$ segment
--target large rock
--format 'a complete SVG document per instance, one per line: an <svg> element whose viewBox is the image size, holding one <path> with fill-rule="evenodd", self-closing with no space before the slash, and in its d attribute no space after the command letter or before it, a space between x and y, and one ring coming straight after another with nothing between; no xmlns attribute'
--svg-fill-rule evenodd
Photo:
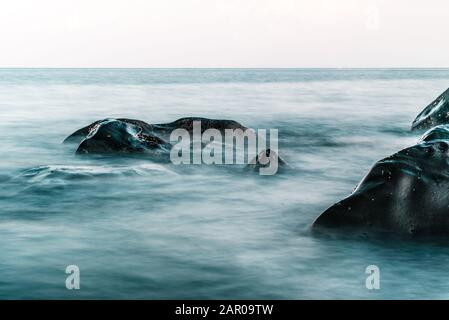
<svg viewBox="0 0 449 320"><path fill-rule="evenodd" d="M359 229L382 229L398 233L419 234L449 234L449 125L437 127L429 131L423 136L418 144L400 151L376 163L367 175L358 185L350 196L332 206L319 216L314 223L314 228L321 227L333 228L350 227L355 227Z"/></svg>
<svg viewBox="0 0 449 320"><path fill-rule="evenodd" d="M435 100L422 111L415 119L412 124L412 130L423 129L429 129L435 126L442 124L449 124L449 89L448 89L443 93Z"/></svg>
<svg viewBox="0 0 449 320"><path fill-rule="evenodd" d="M192 134L194 121L201 121L201 133L208 129L214 128L224 133L226 129L241 129L243 130L248 129L236 121L228 120L221 120L193 117L182 118L170 123L156 124L149 124L140 120L126 119L107 119L97 121L83 128L78 130L65 139L63 143L75 143L79 144L77 153L143 153L148 152L168 155L172 146L169 142L171 132L176 129L184 129Z"/></svg>
<svg viewBox="0 0 449 320"><path fill-rule="evenodd" d="M100 120L93 123L83 128L78 130L65 139L63 143L79 143L84 139L96 128L98 124L105 121L114 120L122 122L136 127L144 133L148 135L156 136L164 140L168 141L172 131L179 128L185 129L191 133L193 130L193 121L201 121L201 133L208 129L216 129L223 133L225 129L240 129L244 130L248 128L235 121L231 120L226 120L212 119L197 117L185 117L169 123L155 124L149 124L144 121L124 118Z"/></svg>
<svg viewBox="0 0 449 320"><path fill-rule="evenodd" d="M96 130L99 125L106 122L114 120L128 124L137 126L141 128L147 132L150 128L150 125L142 121L129 119L106 119L102 120L99 120L92 123L91 124L76 131L66 138L63 143L79 143L83 141L89 134Z"/></svg>
<svg viewBox="0 0 449 320"><path fill-rule="evenodd" d="M143 130L142 126L118 120L111 119L98 122L92 126L89 133L80 143L76 152L79 153L145 153L149 152L156 153L165 153L171 149L171 145L162 139Z"/></svg>
<svg viewBox="0 0 449 320"><path fill-rule="evenodd" d="M169 141L171 133L176 129L186 129L191 135L194 131L193 125L195 121L201 121L201 133L209 129L217 129L224 137L226 129L234 130L238 129L242 130L236 132L236 136L240 135L241 139L245 134L246 127L235 121L231 120L222 120L192 117L178 119L174 122L159 124L149 124L143 121L123 118L117 119L108 119L97 121L83 128L78 130L65 139L63 143L75 143L79 145L75 153L82 154L150 154L152 159L165 161L169 161L170 153L173 146ZM285 164L284 160L279 157L276 152L267 149L259 153L250 163L246 168L250 169L254 171L258 170L262 174L273 174L277 173L279 167L283 167ZM209 143L201 141L201 147L203 148ZM194 141L190 141L191 148ZM255 135L254 131L250 132ZM264 137L257 137L260 139Z"/></svg>

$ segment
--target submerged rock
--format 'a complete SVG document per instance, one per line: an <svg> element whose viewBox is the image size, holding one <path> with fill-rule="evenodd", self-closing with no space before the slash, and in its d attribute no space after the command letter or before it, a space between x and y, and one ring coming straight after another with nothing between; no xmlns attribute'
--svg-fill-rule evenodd
<svg viewBox="0 0 449 320"><path fill-rule="evenodd" d="M449 124L449 89L448 89L443 93L422 111L415 119L412 124L412 130L421 129L429 129L435 126L442 124Z"/></svg>
<svg viewBox="0 0 449 320"><path fill-rule="evenodd" d="M352 227L372 229L382 229L399 233L418 234L449 234L449 125L436 127L425 134L418 144L400 151L376 163L367 175L358 185L350 196L334 205L321 214L313 224L314 228L319 227L337 228L342 227Z"/></svg>
<svg viewBox="0 0 449 320"><path fill-rule="evenodd" d="M274 151L268 148L268 149L262 151L255 157L254 157L246 167L246 169L257 171L265 175L271 175L277 173L279 169L286 167L286 162Z"/></svg>
<svg viewBox="0 0 449 320"><path fill-rule="evenodd" d="M225 129L240 129L245 130L248 128L237 122L232 120L212 119L197 117L185 117L187 118L182 118L170 123L160 124L156 124L152 125L153 130L162 134L170 134L172 130L179 129L185 129L191 133L193 129L193 121L201 121L201 133L208 129L216 129L223 133L225 132Z"/></svg>

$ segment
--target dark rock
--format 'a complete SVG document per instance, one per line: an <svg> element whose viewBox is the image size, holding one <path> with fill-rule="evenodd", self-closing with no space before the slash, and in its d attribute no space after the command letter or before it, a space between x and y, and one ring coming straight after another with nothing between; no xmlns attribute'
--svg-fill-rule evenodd
<svg viewBox="0 0 449 320"><path fill-rule="evenodd" d="M248 169L256 171L256 170L260 172L261 167L262 168L267 168L273 165L276 165L276 169L275 173L281 168L285 167L286 163L276 152L268 148L268 149L262 151L255 157L254 157L246 167Z"/></svg>
<svg viewBox="0 0 449 320"><path fill-rule="evenodd" d="M350 227L373 229L382 229L398 233L419 234L449 234L449 127L440 126L433 129L425 134L418 144L401 151L376 163L367 175L358 185L350 196L334 205L321 214L314 223L314 228L321 227L333 228Z"/></svg>
<svg viewBox="0 0 449 320"><path fill-rule="evenodd" d="M240 129L243 133L247 128L236 121L211 119L194 117L188 118L182 118L170 123L156 124L149 124L143 121L123 118L117 119L108 119L97 121L75 132L65 139L63 143L75 143L79 144L76 153L81 154L146 154L157 155L160 159L168 161L173 145L169 142L171 133L177 129L186 129L191 135L193 131L193 125L195 121L201 121L201 133L209 129L215 129L225 136L225 130L229 129L233 130ZM253 170L259 170L259 172L267 172L260 174L275 174L280 166L285 166L285 161L281 158L272 149L267 149L257 155L246 168ZM202 149L209 144L206 142L201 142ZM270 173L271 169L275 169L274 173Z"/></svg>
<svg viewBox="0 0 449 320"><path fill-rule="evenodd" d="M118 120L111 119L98 122L88 127L90 131L80 144L76 152L79 153L141 153L159 151L169 151L171 147L169 143L156 136L150 134L142 129L144 127L137 123L135 124Z"/></svg>
<svg viewBox="0 0 449 320"><path fill-rule="evenodd" d="M423 129L429 129L435 126L442 124L449 124L449 89L448 89L443 93L435 100L422 111L415 119L412 124L412 130Z"/></svg>
<svg viewBox="0 0 449 320"><path fill-rule="evenodd" d="M218 130L222 133L224 133L225 129L239 129L246 130L247 128L236 121L230 120L226 120L210 119L198 117L185 117L187 118L182 118L170 123L154 124L149 124L143 121L123 118L99 120L83 128L78 130L65 139L63 143L79 143L89 135L89 134L99 123L110 120L115 120L141 128L143 132L149 135L157 136L164 140L168 141L172 131L176 129L185 129L192 134L193 128L193 121L201 121L201 133L208 129L214 128Z"/></svg>
<svg viewBox="0 0 449 320"><path fill-rule="evenodd" d="M433 128L425 133L424 133L419 142L426 142L436 140L445 140L449 141L449 125L441 125Z"/></svg>
<svg viewBox="0 0 449 320"><path fill-rule="evenodd" d="M170 123L152 125L153 130L161 132L170 132L176 129L181 128L186 130L191 133L193 130L193 121L201 121L201 133L208 129L216 129L223 133L225 132L225 129L239 129L246 130L247 128L239 123L235 121L231 120L224 120L212 119L197 117L185 117L187 118L182 118Z"/></svg>
<svg viewBox="0 0 449 320"><path fill-rule="evenodd" d="M119 153L149 153L167 156L168 158L172 145L169 143L170 135L175 129L184 129L191 133L193 132L193 125L194 121L201 121L201 133L208 129L214 128L224 134L226 129L239 129L244 130L248 129L236 121L228 120L221 120L196 117L189 117L187 118L182 118L170 123L154 124L149 124L143 121L123 118L99 120L83 128L78 130L65 139L63 143L74 143L79 144L76 152L80 154Z"/></svg>

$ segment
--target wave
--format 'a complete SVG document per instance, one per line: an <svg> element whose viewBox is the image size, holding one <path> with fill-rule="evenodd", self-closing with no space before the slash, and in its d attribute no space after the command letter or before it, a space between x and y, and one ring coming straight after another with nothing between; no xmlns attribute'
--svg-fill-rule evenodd
<svg viewBox="0 0 449 320"><path fill-rule="evenodd" d="M89 179L94 179L100 177L129 176L143 176L155 174L177 174L160 165L152 163L147 163L135 166L121 166L89 165L43 165L27 169L23 171L17 176L14 178L25 178L35 182L51 179L66 180Z"/></svg>

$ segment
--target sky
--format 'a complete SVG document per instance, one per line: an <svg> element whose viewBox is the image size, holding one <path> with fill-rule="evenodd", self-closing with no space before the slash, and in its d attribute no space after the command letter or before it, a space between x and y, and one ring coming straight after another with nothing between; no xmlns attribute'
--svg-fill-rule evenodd
<svg viewBox="0 0 449 320"><path fill-rule="evenodd" d="M249 67L336 67L449 67L449 1L445 0L3 0L0 4L0 67Z"/></svg>

